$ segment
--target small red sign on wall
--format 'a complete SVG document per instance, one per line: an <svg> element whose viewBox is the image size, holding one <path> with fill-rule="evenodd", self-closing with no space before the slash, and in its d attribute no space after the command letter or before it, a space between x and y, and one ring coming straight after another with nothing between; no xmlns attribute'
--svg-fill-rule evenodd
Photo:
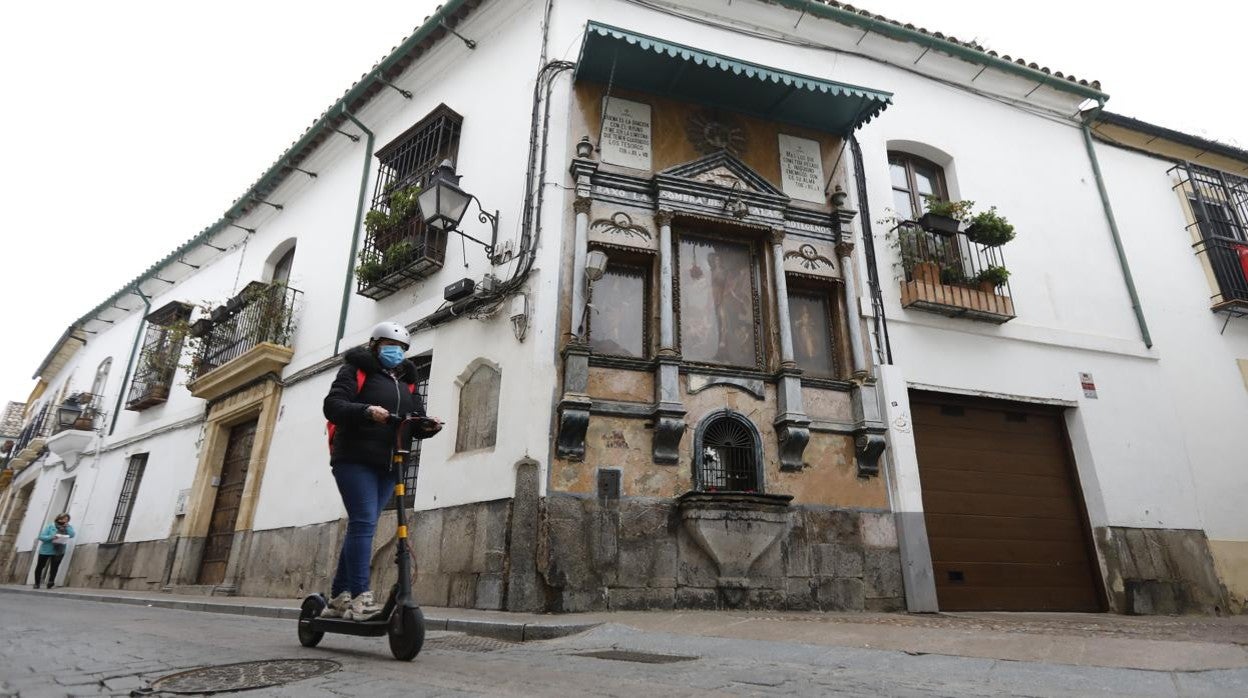
<svg viewBox="0 0 1248 698"><path fill-rule="evenodd" d="M1079 376L1082 389L1086 398L1097 399L1097 392L1095 383L1091 374L1086 372L1080 372Z"/></svg>

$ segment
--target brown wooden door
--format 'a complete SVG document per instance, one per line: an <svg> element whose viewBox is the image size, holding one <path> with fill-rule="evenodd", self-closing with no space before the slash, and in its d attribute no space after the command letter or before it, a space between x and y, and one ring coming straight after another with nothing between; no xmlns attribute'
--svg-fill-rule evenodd
<svg viewBox="0 0 1248 698"><path fill-rule="evenodd" d="M230 553L253 445L257 424L256 419L233 427L230 431L198 579L199 584L219 584L223 582Z"/></svg>
<svg viewBox="0 0 1248 698"><path fill-rule="evenodd" d="M940 610L1102 611L1098 586L1090 561L1087 528L1060 410L1006 402L962 400L912 392L911 399L926 525L930 544Z"/></svg>

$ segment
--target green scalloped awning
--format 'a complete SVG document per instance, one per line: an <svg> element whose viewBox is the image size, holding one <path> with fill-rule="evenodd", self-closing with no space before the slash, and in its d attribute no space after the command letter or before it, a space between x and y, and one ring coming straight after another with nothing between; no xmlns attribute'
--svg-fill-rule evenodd
<svg viewBox="0 0 1248 698"><path fill-rule="evenodd" d="M891 93L830 81L759 65L589 21L576 71L576 78L742 112L769 120L787 123L845 136L869 121L891 104Z"/></svg>

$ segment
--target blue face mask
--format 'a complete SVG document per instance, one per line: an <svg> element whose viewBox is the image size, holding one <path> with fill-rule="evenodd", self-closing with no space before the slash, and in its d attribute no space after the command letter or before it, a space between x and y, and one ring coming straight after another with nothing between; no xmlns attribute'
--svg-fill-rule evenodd
<svg viewBox="0 0 1248 698"><path fill-rule="evenodd" d="M387 345L380 348L378 355L379 360L383 367L390 369L399 365L405 359L403 347L391 345Z"/></svg>

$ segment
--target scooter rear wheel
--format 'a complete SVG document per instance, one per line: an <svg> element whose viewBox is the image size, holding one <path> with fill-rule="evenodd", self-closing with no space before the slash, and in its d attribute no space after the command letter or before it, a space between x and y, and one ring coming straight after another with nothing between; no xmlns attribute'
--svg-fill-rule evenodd
<svg viewBox="0 0 1248 698"><path fill-rule="evenodd" d="M300 615L300 622L298 626L298 637L301 644L306 647L316 647L324 636L324 631L314 631L304 625L303 620L318 617L326 606L326 600L319 594L312 594L305 598L301 606Z"/></svg>
<svg viewBox="0 0 1248 698"><path fill-rule="evenodd" d="M388 630L389 643L393 656L397 659L403 661L410 661L415 658L422 648L425 635L423 612L419 608L405 607L399 607L391 618Z"/></svg>

